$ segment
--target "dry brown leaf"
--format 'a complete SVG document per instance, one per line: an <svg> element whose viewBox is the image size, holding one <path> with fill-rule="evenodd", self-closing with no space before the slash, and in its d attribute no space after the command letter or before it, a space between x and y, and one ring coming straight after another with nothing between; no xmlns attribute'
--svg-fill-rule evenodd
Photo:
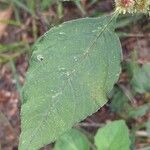
<svg viewBox="0 0 150 150"><path fill-rule="evenodd" d="M3 11L0 11L0 39L5 32L6 28L8 24L4 22L7 21L11 18L12 13L12 9L10 6L9 8Z"/></svg>

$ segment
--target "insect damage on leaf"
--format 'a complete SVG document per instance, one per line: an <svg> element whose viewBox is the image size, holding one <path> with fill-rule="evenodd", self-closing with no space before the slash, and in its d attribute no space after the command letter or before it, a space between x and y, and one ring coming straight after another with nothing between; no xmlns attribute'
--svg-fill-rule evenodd
<svg viewBox="0 0 150 150"><path fill-rule="evenodd" d="M45 58L41 55L37 55L37 60L39 61L41 61Z"/></svg>

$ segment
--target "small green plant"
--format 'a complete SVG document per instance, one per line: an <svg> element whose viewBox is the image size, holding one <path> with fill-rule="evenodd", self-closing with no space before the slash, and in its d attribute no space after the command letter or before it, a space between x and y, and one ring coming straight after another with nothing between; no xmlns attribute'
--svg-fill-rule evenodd
<svg viewBox="0 0 150 150"><path fill-rule="evenodd" d="M128 129L124 121L120 120L121 121L115 121L111 123L108 123L106 126L99 129L95 137L95 145L96 145L98 150L129 150L130 148L130 142Z"/></svg>
<svg viewBox="0 0 150 150"><path fill-rule="evenodd" d="M108 123L107 125L101 128L99 128L93 140L95 142L91 143L91 141L87 138L88 137L79 130L75 129L73 129L71 130L59 138L56 142L55 147L54 145L54 150L90 150L92 147L92 149L103 150L129 150L130 145L129 132L127 127L124 121L120 120L118 121L116 121ZM120 140L121 139L123 140ZM93 145L95 146L92 146Z"/></svg>
<svg viewBox="0 0 150 150"><path fill-rule="evenodd" d="M30 66L27 75L26 82L23 88L23 100L21 112L21 123L22 133L21 131L19 150L37 150L47 144L53 142L66 132L70 130L72 126L73 126L95 112L107 102L107 97L114 85L118 80L121 69L122 50L119 38L114 32L116 19L119 13L133 12L140 12L149 13L149 1L127 0L116 0L116 10L114 14L110 16L105 16L94 18L88 18L75 20L63 23L57 27L54 27L47 32L40 38L38 39L33 48L33 53L30 62ZM95 138L95 143L98 149L99 150L108 150L129 150L130 143L128 137L128 132L124 122L121 121L107 126L103 129L100 129ZM105 143L108 136L111 130L111 126L113 129L112 136L108 141L110 142ZM58 150L61 143L56 143L55 149ZM118 142L119 138L126 138L120 143ZM82 143L87 142L83 136ZM73 134L74 135L78 134L75 130ZM133 77L133 87L135 78ZM100 138L101 143L97 142ZM88 149L88 148L84 148L81 150Z"/></svg>

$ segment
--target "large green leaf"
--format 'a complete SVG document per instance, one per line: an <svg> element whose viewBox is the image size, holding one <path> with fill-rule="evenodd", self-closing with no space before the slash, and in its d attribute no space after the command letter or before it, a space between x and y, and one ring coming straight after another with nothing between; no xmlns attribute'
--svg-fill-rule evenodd
<svg viewBox="0 0 150 150"><path fill-rule="evenodd" d="M71 129L68 133L64 134L60 139L57 140L55 145L54 150L88 150L90 149L89 142L87 138L84 134L79 131L75 129Z"/></svg>
<svg viewBox="0 0 150 150"><path fill-rule="evenodd" d="M130 144L128 129L124 121L120 120L122 121L115 121L106 125L105 127L99 129L95 137L95 145L97 146L98 150L129 150Z"/></svg>
<svg viewBox="0 0 150 150"><path fill-rule="evenodd" d="M36 150L46 144L55 140L66 131L72 127L76 123L84 119L95 112L107 102L107 95L113 87L114 84L118 79L120 71L121 53L121 47L119 39L113 32L114 28L112 23L107 25L110 21L110 17L102 17L100 18L88 18L71 21L64 23L58 27L54 27L39 39L35 45L28 72L26 82L23 89L23 94L24 102L21 111L21 123L22 131L20 141L20 150Z"/></svg>

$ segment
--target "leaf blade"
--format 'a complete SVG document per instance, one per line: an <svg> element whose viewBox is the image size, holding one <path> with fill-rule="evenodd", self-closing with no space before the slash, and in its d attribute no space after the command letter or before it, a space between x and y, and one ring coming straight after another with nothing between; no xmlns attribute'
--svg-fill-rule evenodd
<svg viewBox="0 0 150 150"><path fill-rule="evenodd" d="M70 131L65 134L57 140L55 146L54 145L54 150L72 150L70 149L75 150L89 150L90 146L89 147L89 142L87 138L83 133L76 129L71 129Z"/></svg>
<svg viewBox="0 0 150 150"><path fill-rule="evenodd" d="M48 143L53 141L75 124L95 112L107 102L106 94L112 89L114 83L118 80L118 76L120 72L121 48L119 40L112 30L112 24L105 30L100 39L99 37L90 51L89 48L97 36L104 28L111 18L107 17L101 17L103 18L85 19L81 19L74 21L70 21L61 25L61 26L54 28L48 32L38 40L34 47L34 51L31 59L30 66L27 76L26 82L23 89L24 104L22 106L22 131L20 143L20 149L25 150L30 147L31 150L37 149ZM32 110L29 109L32 105Z"/></svg>
<svg viewBox="0 0 150 150"><path fill-rule="evenodd" d="M130 142L129 137L128 130L127 126L126 126L124 121L120 120L119 121L115 121L108 124L104 127L99 129L95 137L95 145L97 146L98 150L118 150L116 149L123 150L129 150L130 148L129 149L130 145Z"/></svg>

